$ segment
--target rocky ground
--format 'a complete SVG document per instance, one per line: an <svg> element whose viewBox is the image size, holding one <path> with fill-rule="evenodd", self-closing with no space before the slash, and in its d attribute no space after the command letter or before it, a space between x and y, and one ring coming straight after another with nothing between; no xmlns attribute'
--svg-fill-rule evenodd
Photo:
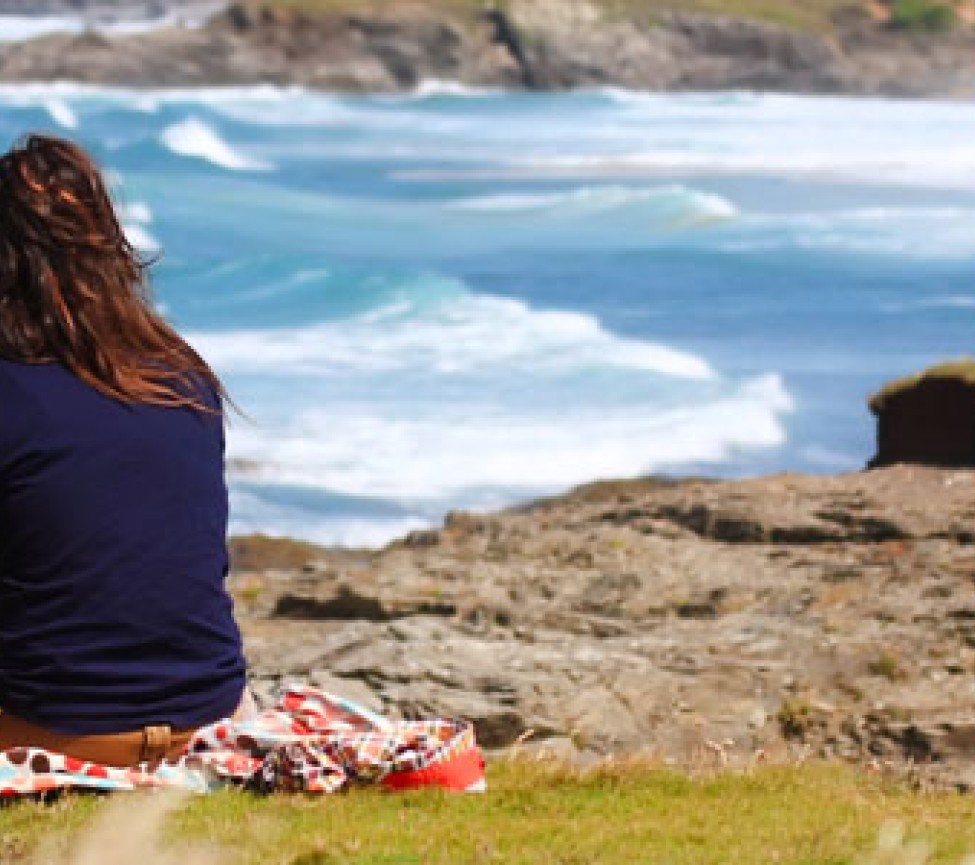
<svg viewBox="0 0 975 865"><path fill-rule="evenodd" d="M643 480L595 484L553 499L493 515L451 514L439 530L416 533L380 551L333 550L255 537L234 539L232 583L256 690L265 697L282 678L306 679L391 714L454 714L473 718L484 746L550 749L573 760L641 751L680 765L828 756L912 773L925 782L975 787L975 471L898 466L845 476L780 476L731 482Z"/></svg>
<svg viewBox="0 0 975 865"><path fill-rule="evenodd" d="M676 11L645 15L613 13L589 0L507 0L503 5L399 0L380 3L326 4L327 11L314 13L257 2L237 3L200 30L173 28L137 36L110 38L97 34L50 36L24 43L0 44L0 81L65 79L137 86L275 83L342 91L401 91L428 79L447 79L474 85L520 88L555 88L610 85L656 90L750 89L822 93L963 96L975 94L975 31L968 27L950 35L911 35L892 31L853 2L838 15L827 33L801 32L762 22Z"/></svg>

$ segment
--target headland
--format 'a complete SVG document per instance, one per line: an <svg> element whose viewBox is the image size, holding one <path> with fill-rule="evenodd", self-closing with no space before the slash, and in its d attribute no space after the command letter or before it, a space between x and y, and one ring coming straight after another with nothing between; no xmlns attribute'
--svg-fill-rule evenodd
<svg viewBox="0 0 975 865"><path fill-rule="evenodd" d="M107 35L95 29L79 34L57 34L20 42L0 43L0 82L66 80L137 87L274 84L342 92L398 92L412 90L431 78L476 87L527 89L616 87L658 91L755 90L801 93L966 98L975 94L975 34L964 2L951 8L949 17L896 18L901 4L834 0L813 4L791 0L769 3L722 0L677 3L670 0L497 0L249 0L232 4L199 27L170 26L144 33ZM934 13L946 5L922 0L912 5ZM16 11L17 0L6 0L0 11ZM55 14L64 4L52 0L47 9Z"/></svg>

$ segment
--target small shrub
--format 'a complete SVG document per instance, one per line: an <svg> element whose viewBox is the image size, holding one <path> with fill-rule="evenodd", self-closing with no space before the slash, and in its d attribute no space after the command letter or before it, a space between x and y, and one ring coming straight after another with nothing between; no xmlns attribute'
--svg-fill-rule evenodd
<svg viewBox="0 0 975 865"><path fill-rule="evenodd" d="M237 592L237 596L244 602L252 604L257 602L263 593L263 586L255 583L242 588Z"/></svg>
<svg viewBox="0 0 975 865"><path fill-rule="evenodd" d="M785 738L802 740L814 724L814 713L813 708L808 701L798 698L792 698L785 701L777 714L777 719L782 733Z"/></svg>
<svg viewBox="0 0 975 865"><path fill-rule="evenodd" d="M896 681L905 678L905 673L898 658L889 652L883 652L875 659L869 662L867 666L868 672L872 675L888 679L890 681Z"/></svg>
<svg viewBox="0 0 975 865"><path fill-rule="evenodd" d="M954 8L946 3L933 0L896 0L892 9L891 23L896 29L924 32L944 33L953 29L959 24L958 16Z"/></svg>

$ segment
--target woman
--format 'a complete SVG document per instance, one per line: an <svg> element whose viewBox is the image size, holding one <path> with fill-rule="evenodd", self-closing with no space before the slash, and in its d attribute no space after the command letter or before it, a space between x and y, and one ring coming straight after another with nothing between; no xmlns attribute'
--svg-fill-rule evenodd
<svg viewBox="0 0 975 865"><path fill-rule="evenodd" d="M245 670L240 637L225 588L227 497L223 474L223 388L210 367L156 314L147 297L146 268L126 239L96 166L79 147L58 138L34 135L0 158L0 751L17 746L34 746L120 767L177 756L195 728L232 714L245 693Z"/></svg>

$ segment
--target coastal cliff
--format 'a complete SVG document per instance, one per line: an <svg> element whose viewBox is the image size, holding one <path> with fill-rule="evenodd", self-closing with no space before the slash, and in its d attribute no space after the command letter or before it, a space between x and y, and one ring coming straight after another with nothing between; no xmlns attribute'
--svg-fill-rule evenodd
<svg viewBox="0 0 975 865"><path fill-rule="evenodd" d="M676 765L829 757L914 774L920 781L974 788L975 616L970 587L975 576L975 470L899 466L840 476L783 475L739 481L649 479L592 484L560 497L491 515L454 513L439 530L416 532L380 551L327 549L259 537L236 538L232 545L232 583L256 691L265 695L280 680L304 679L388 713L446 713L470 717L485 746L550 750L575 761L640 750Z"/></svg>
<svg viewBox="0 0 975 865"><path fill-rule="evenodd" d="M910 33L886 26L855 4L836 8L825 27L798 28L766 21L654 7L653 13L583 0L510 0L502 4L400 0L394 3L337 2L314 6L238 2L199 29L173 27L139 35L107 36L94 32L78 35L53 35L17 43L0 43L0 81L68 80L136 86L241 85L263 82L348 92L394 92L413 89L426 79L449 80L472 86L536 89L612 86L651 90L747 89L815 93L966 97L975 94L975 33L965 26L952 33Z"/></svg>

